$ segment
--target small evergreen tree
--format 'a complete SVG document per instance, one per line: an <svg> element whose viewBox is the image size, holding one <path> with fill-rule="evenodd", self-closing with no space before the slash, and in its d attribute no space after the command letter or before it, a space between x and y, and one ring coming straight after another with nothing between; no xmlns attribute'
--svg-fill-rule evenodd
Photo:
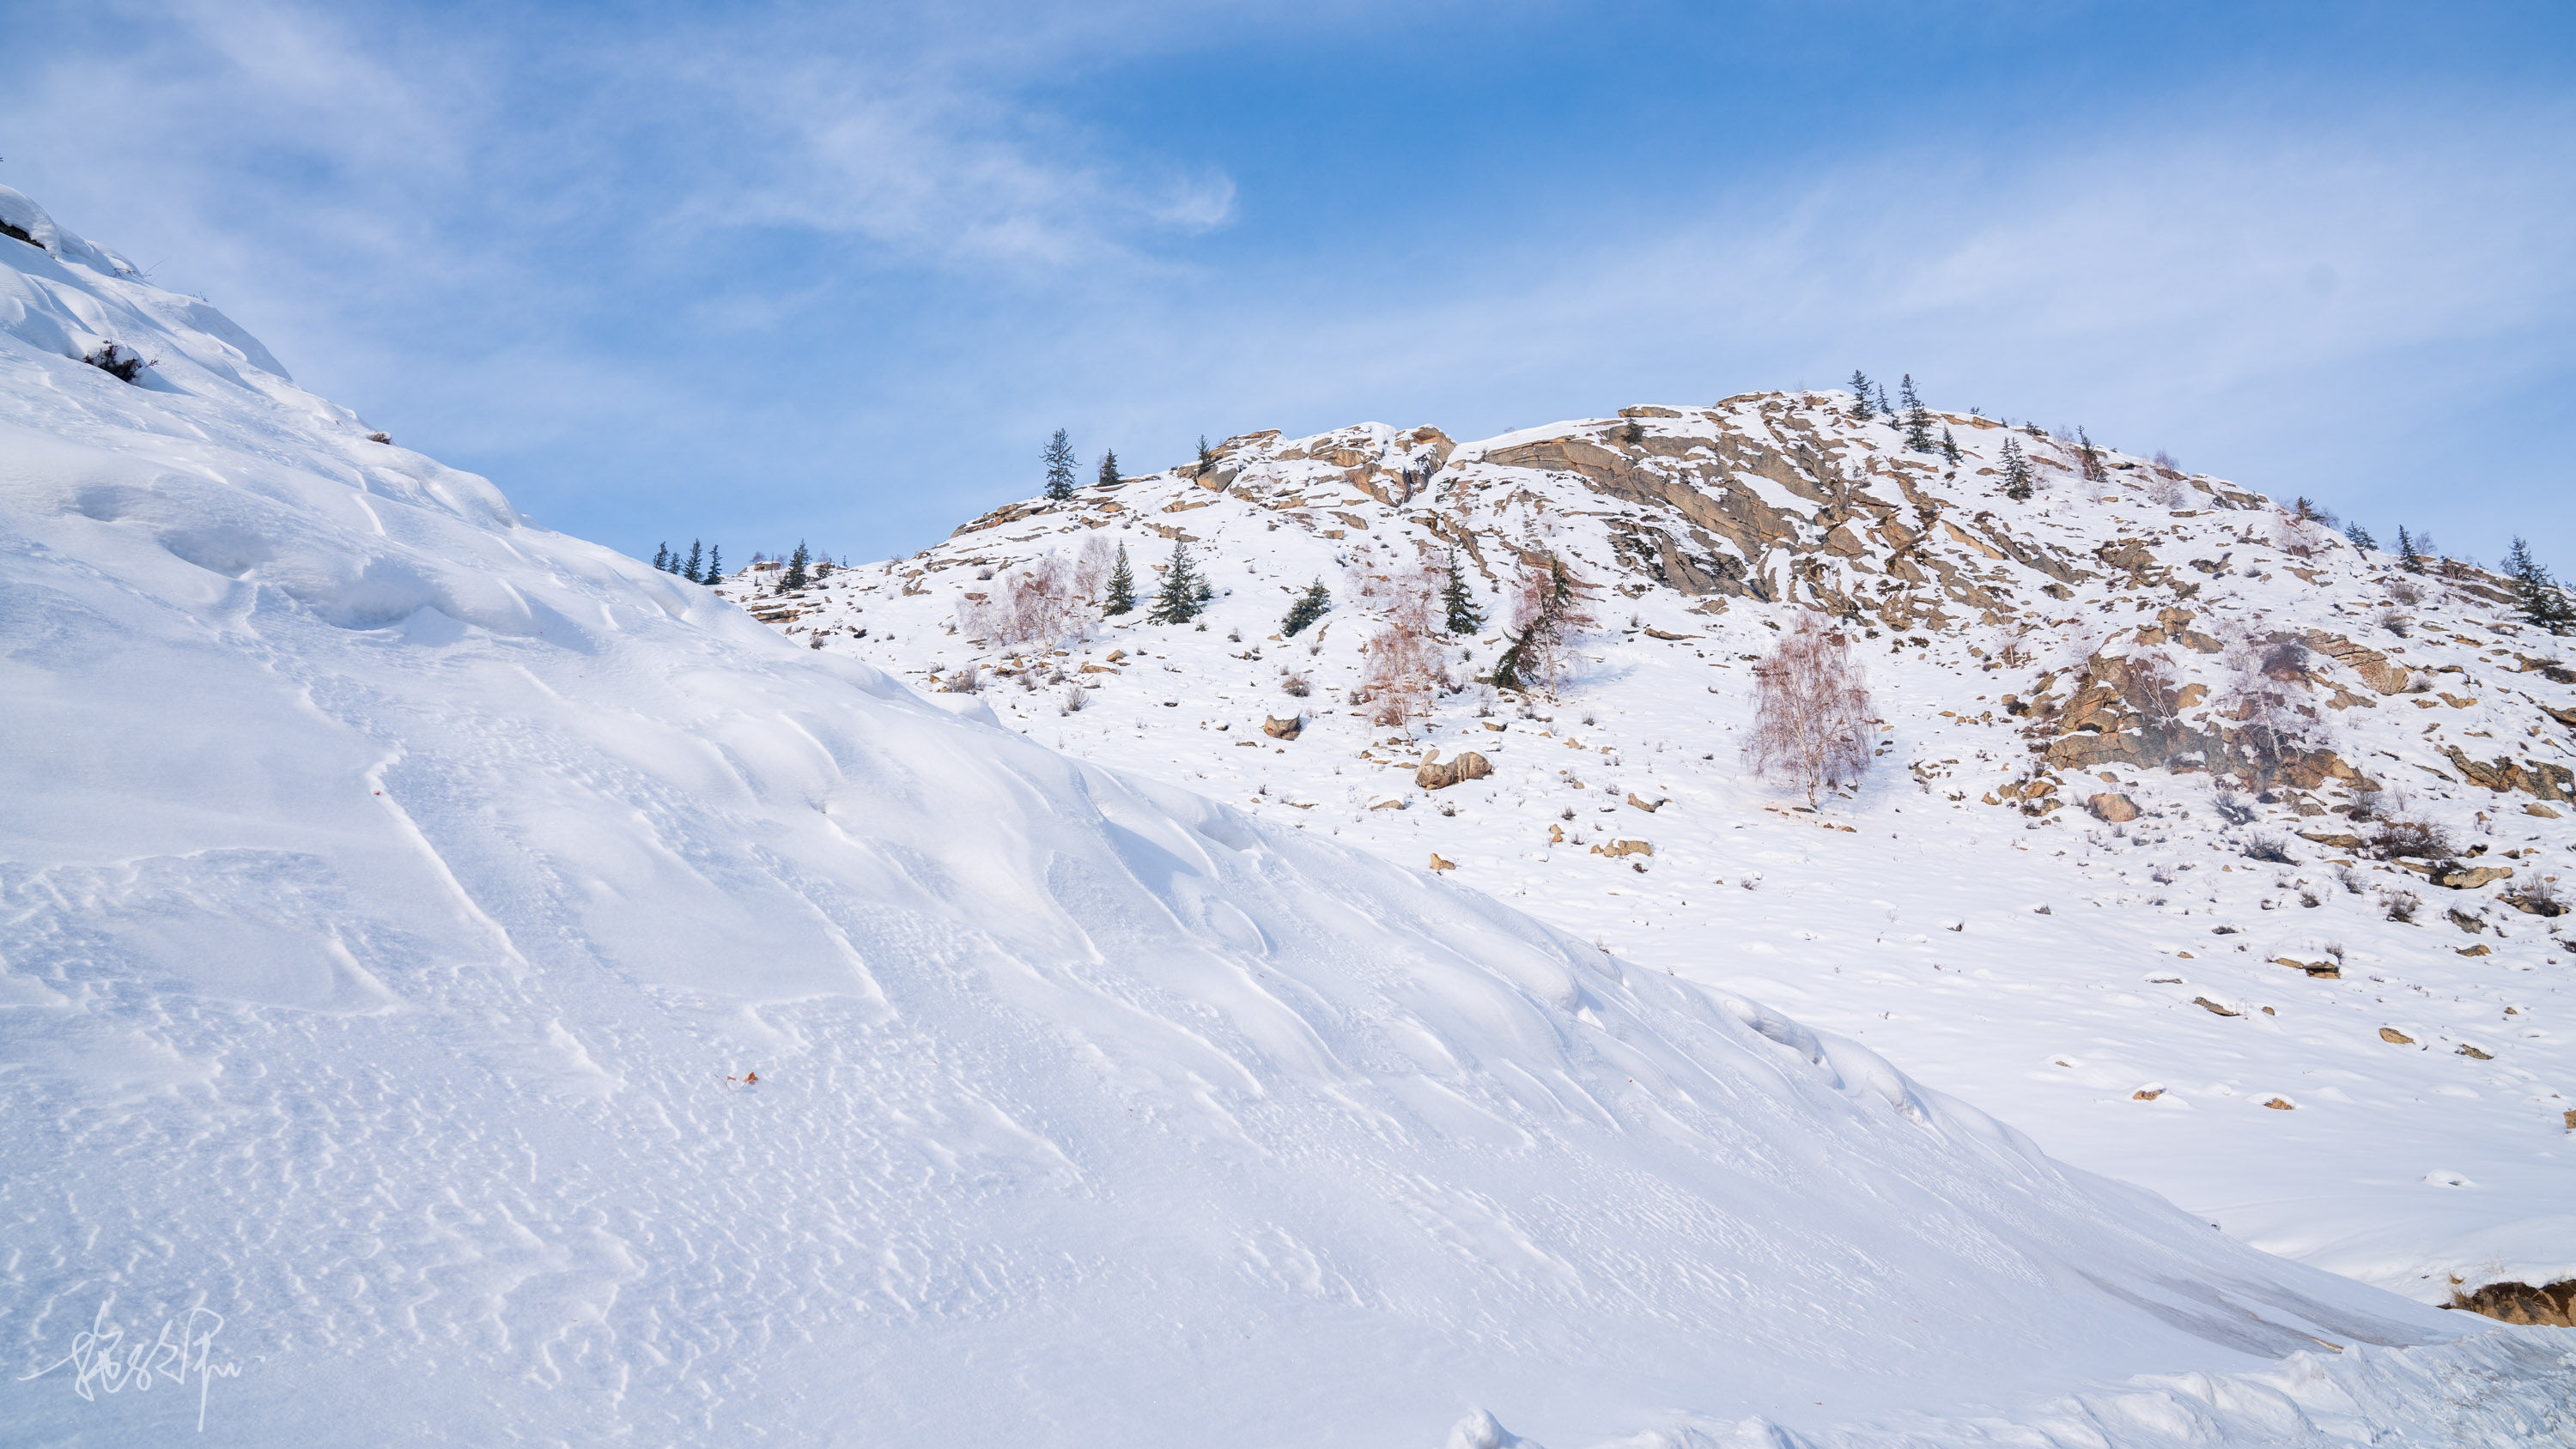
<svg viewBox="0 0 2576 1449"><path fill-rule="evenodd" d="M804 542L800 540L799 545L788 560L778 588L781 593L803 588L810 582L809 573L810 556Z"/></svg>
<svg viewBox="0 0 2576 1449"><path fill-rule="evenodd" d="M2033 491L2033 474L2018 439L2008 436L2004 441L2002 453L2003 477L2002 490L2006 496L2018 501L2030 499Z"/></svg>
<svg viewBox="0 0 2576 1449"><path fill-rule="evenodd" d="M1217 459L1205 436L1201 435L1198 442L1197 453L1196 475L1203 476L1216 466Z"/></svg>
<svg viewBox="0 0 2576 1449"><path fill-rule="evenodd" d="M1209 590L1199 575L1188 553L1186 544L1176 541L1172 557L1166 568L1162 587L1148 616L1150 623L1175 624L1189 621L1196 616L1209 595Z"/></svg>
<svg viewBox="0 0 2576 1449"><path fill-rule="evenodd" d="M657 547L657 552L651 565L655 570L668 572L672 568L670 551L666 542Z"/></svg>
<svg viewBox="0 0 2576 1449"><path fill-rule="evenodd" d="M2425 572L2427 561L2419 542L2405 526L2401 525L2398 534L2397 554L2402 568L2408 572L2420 574Z"/></svg>
<svg viewBox="0 0 2576 1449"><path fill-rule="evenodd" d="M1635 446L1644 443L1646 432L1641 423L1632 419L1621 428L1619 433L1620 441L1628 446Z"/></svg>
<svg viewBox="0 0 2576 1449"><path fill-rule="evenodd" d="M1931 415L1921 401L1909 374L1902 376L1901 397L1904 413L1906 447L1911 451L1930 452L1933 448L1930 433Z"/></svg>
<svg viewBox="0 0 2576 1449"><path fill-rule="evenodd" d="M1950 429L1946 425L1943 429L1940 450L1948 464L1955 466L1960 462L1962 454Z"/></svg>
<svg viewBox="0 0 2576 1449"><path fill-rule="evenodd" d="M1852 417L1857 421L1867 422L1872 416L1870 384L1862 370L1856 369L1850 381L1855 400L1852 410Z"/></svg>
<svg viewBox="0 0 2576 1449"><path fill-rule="evenodd" d="M1447 552L1446 579L1442 592L1446 630L1453 635L1465 635L1475 633L1483 624L1482 614L1475 604L1458 564L1455 547Z"/></svg>
<svg viewBox="0 0 2576 1449"><path fill-rule="evenodd" d="M700 541L693 539L691 547L684 563L678 571L686 579L691 582L700 582L700 570L703 556Z"/></svg>
<svg viewBox="0 0 2576 1449"><path fill-rule="evenodd" d="M1882 382L1876 385L1878 412L1893 422L1897 419L1897 411L1891 404Z"/></svg>
<svg viewBox="0 0 2576 1449"><path fill-rule="evenodd" d="M1282 630L1283 637L1292 637L1321 618L1332 607L1329 593L1318 577L1293 603L1283 621Z"/></svg>
<svg viewBox="0 0 2576 1449"><path fill-rule="evenodd" d="M719 546L710 545L706 567L701 582L711 586L719 583L723 577L721 566L721 551Z"/></svg>
<svg viewBox="0 0 2576 1449"><path fill-rule="evenodd" d="M1115 488L1120 482L1119 464L1113 448L1104 452L1098 467L1097 480L1100 487L1107 488Z"/></svg>
<svg viewBox="0 0 2576 1449"><path fill-rule="evenodd" d="M837 566L829 556L823 556L816 564L813 576L817 582L827 579L835 570Z"/></svg>
<svg viewBox="0 0 2576 1449"><path fill-rule="evenodd" d="M2503 571L2511 580L2516 603L2525 621L2554 634L2566 633L2576 622L2576 604L2571 604L2566 592L2532 556L2524 540L2516 535L2503 562Z"/></svg>
<svg viewBox="0 0 2576 1449"><path fill-rule="evenodd" d="M2106 471L2101 461L2097 447L2091 443L2085 429L2079 426L2078 433L2080 464L2084 478L2097 480L2106 476Z"/></svg>
<svg viewBox="0 0 2576 1449"><path fill-rule="evenodd" d="M1070 444L1067 430L1058 428L1043 454L1046 467L1046 480L1044 495L1050 500L1065 501L1072 497L1075 479L1075 454Z"/></svg>
<svg viewBox="0 0 2576 1449"><path fill-rule="evenodd" d="M2346 536L2356 548L2365 552L2373 550L2377 547L2375 538L2369 530L2356 520L2347 523L2344 531Z"/></svg>
<svg viewBox="0 0 2576 1449"><path fill-rule="evenodd" d="M1134 580L1123 541L1118 547L1114 565L1107 584L1107 599L1103 610L1104 616L1117 616L1130 613L1135 605Z"/></svg>

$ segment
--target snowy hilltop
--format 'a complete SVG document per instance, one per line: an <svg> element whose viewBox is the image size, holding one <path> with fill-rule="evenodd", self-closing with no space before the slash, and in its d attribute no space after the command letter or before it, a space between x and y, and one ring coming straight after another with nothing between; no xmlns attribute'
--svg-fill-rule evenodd
<svg viewBox="0 0 2576 1449"><path fill-rule="evenodd" d="M722 588L795 641L975 699L1031 738L1475 885L1634 963L1789 1006L2022 1127L2061 1157L2156 1188L2245 1240L2439 1304L2499 1284L2510 1314L2565 1317L2517 1292L2576 1278L2576 1220L2563 1205L2576 1157L2576 1060L2561 874L2575 845L2576 656L2517 616L2512 581L2465 565L2363 549L2310 510L2110 447L1933 408L1882 413L1846 391L1739 396L1707 407L1645 407L1458 444L1433 427L1234 437L1183 466L999 507L919 556L837 571L792 590L775 564L736 573ZM1803 618L1843 627L1873 694L1871 772L1812 813L1801 790L1747 769L1755 665ZM1566 632L1553 683L1491 687L1545 561L1562 565L1592 623ZM1176 556L1205 581L1207 601L1185 624L1150 619ZM1122 550L1137 607L1103 613ZM1292 632L1299 601L1319 587L1331 606Z"/></svg>
<svg viewBox="0 0 2576 1449"><path fill-rule="evenodd" d="M995 724L851 655L780 635L713 591L525 521L487 481L447 469L300 389L211 308L158 291L0 189L0 655L8 671L0 851L0 1207L8 1437L51 1444L655 1443L1636 1445L2025 1443L2038 1431L2112 1446L2351 1441L2422 1432L2499 1445L2571 1425L2562 1336L2442 1310L2248 1246L2150 1193L2059 1162L1987 1114L1908 1078L1869 1046L1541 921L1462 844L1456 874L1404 867L1321 828L1345 803L1280 821L1233 782L1109 768ZM1802 816L1783 856L1834 850ZM1186 684L1188 732L1221 677Z"/></svg>

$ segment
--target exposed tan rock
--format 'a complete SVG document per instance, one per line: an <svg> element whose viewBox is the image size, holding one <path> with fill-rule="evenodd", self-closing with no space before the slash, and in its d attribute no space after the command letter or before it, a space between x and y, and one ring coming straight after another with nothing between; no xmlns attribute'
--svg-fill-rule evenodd
<svg viewBox="0 0 2576 1449"><path fill-rule="evenodd" d="M2277 1095L2260 1104L2266 1108L2276 1110L2294 1110L2294 1105Z"/></svg>
<svg viewBox="0 0 2576 1449"><path fill-rule="evenodd" d="M2559 812L2543 804L2533 802L2525 804L2524 811L2528 815L2551 819L2561 818Z"/></svg>
<svg viewBox="0 0 2576 1449"><path fill-rule="evenodd" d="M2340 964L2332 961L2315 962L2280 956L2271 959L2272 963L2299 969L2311 977L2325 979L2340 979Z"/></svg>
<svg viewBox="0 0 2576 1449"><path fill-rule="evenodd" d="M2194 1003L2214 1014L2225 1017L2234 1017L2242 1014L2204 997L2194 997Z"/></svg>
<svg viewBox="0 0 2576 1449"><path fill-rule="evenodd" d="M1591 853L1617 858L1635 854L1650 856L1654 854L1651 843L1641 840L1617 840L1605 845L1591 846Z"/></svg>
<svg viewBox="0 0 2576 1449"><path fill-rule="evenodd" d="M2141 1101L2152 1101L2157 1099L2165 1092L2163 1088L2146 1089L2142 1088L2132 1093L2132 1100Z"/></svg>
<svg viewBox="0 0 2576 1449"><path fill-rule="evenodd" d="M1651 813L1657 810L1665 800L1650 802L1641 799L1631 791L1626 798L1626 803L1635 808Z"/></svg>
<svg viewBox="0 0 2576 1449"><path fill-rule="evenodd" d="M2474 1046L2464 1043L2457 1047L2455 1054L2477 1060L2493 1060L2492 1054Z"/></svg>
<svg viewBox="0 0 2576 1449"><path fill-rule="evenodd" d="M2392 1028L2382 1027L2377 1031L2382 1040L2392 1044L2405 1045L2414 1045L2414 1039Z"/></svg>
<svg viewBox="0 0 2576 1449"><path fill-rule="evenodd" d="M1493 773L1490 764L1479 752L1467 751L1448 761L1427 760L1416 770L1415 781L1418 787L1428 790L1436 790L1469 780L1487 777Z"/></svg>
<svg viewBox="0 0 2576 1449"><path fill-rule="evenodd" d="M1430 855L1430 868L1436 872L1443 872L1453 870L1457 868L1454 862L1448 861L1435 852Z"/></svg>
<svg viewBox="0 0 2576 1449"><path fill-rule="evenodd" d="M1284 720L1266 715L1262 731L1271 738L1294 741L1302 733L1303 715L1296 715Z"/></svg>
<svg viewBox="0 0 2576 1449"><path fill-rule="evenodd" d="M2127 794L2104 792L2088 797L2087 809L2098 818L2108 823L2124 823L2138 818L2139 809Z"/></svg>
<svg viewBox="0 0 2576 1449"><path fill-rule="evenodd" d="M2456 890L2468 890L2480 888L2492 882L2509 878L2514 873L2511 867L2469 867L2452 863L2448 869L2437 868L2427 873L2427 878L2437 885Z"/></svg>
<svg viewBox="0 0 2576 1449"><path fill-rule="evenodd" d="M2404 691L2412 677L2408 669L2392 663L2386 655L2338 635L2313 630L2302 633L2301 639L2309 648L2349 668L2380 695L2395 695Z"/></svg>

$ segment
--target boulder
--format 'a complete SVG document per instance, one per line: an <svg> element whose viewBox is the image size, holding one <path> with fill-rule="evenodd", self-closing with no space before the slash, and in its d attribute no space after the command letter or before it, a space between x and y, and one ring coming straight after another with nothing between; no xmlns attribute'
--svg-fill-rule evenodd
<svg viewBox="0 0 2576 1449"><path fill-rule="evenodd" d="M1263 730L1266 735L1273 738L1294 741L1302 731L1303 723L1302 715L1296 715L1284 720L1265 715Z"/></svg>
<svg viewBox="0 0 2576 1449"><path fill-rule="evenodd" d="M2509 878L2513 872L2509 867L2468 867L2456 862L2449 862L2429 870L2427 878L2437 885L2457 890L2477 889L2493 882Z"/></svg>
<svg viewBox="0 0 2576 1449"><path fill-rule="evenodd" d="M1632 792L1626 796L1626 803L1635 808L1651 813L1657 810L1665 801L1660 799L1653 802L1647 802Z"/></svg>
<svg viewBox="0 0 2576 1449"><path fill-rule="evenodd" d="M2241 1014L2204 996L2194 998L2194 1003L2214 1014L2229 1017L2237 1016Z"/></svg>
<svg viewBox="0 0 2576 1449"><path fill-rule="evenodd" d="M2384 1027L2377 1030L2379 1035L2382 1040L2392 1044L2405 1045L2414 1044L2414 1039L2392 1028Z"/></svg>
<svg viewBox="0 0 2576 1449"><path fill-rule="evenodd" d="M1600 854L1613 858L1636 854L1641 854L1651 857L1654 853L1650 843L1642 840L1618 840L1605 845L1591 846L1591 853Z"/></svg>
<svg viewBox="0 0 2576 1449"><path fill-rule="evenodd" d="M1437 790L1466 781L1490 776L1493 772L1489 763L1479 752L1467 751L1446 762L1428 760L1416 770L1415 783L1424 790Z"/></svg>
<svg viewBox="0 0 2576 1449"><path fill-rule="evenodd" d="M1444 872L1456 869L1456 863L1446 860L1435 852L1430 855L1430 868L1436 872Z"/></svg>
<svg viewBox="0 0 2576 1449"><path fill-rule="evenodd" d="M2140 812L2134 801L2124 793L2106 792L2091 795L2087 801L2087 808L2095 817L2108 823L2123 823L2135 820Z"/></svg>

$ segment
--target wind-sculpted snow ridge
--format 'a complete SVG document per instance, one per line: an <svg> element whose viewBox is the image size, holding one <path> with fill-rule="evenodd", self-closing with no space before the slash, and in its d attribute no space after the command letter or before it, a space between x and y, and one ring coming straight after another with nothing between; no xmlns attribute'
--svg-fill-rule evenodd
<svg viewBox="0 0 2576 1449"><path fill-rule="evenodd" d="M2061 1158L2151 1187L2254 1244L2438 1303L2486 1284L2576 1280L2576 1020L2566 902L2576 891L2576 656L2517 618L2500 578L2434 559L2421 574L2233 483L1972 414L1928 412L1927 451L1840 392L1749 394L1706 406L1642 406L1472 442L1372 423L1298 439L1256 432L1215 447L1211 461L997 508L916 557L850 568L790 594L775 567L745 570L723 587L792 639L939 688L978 678L999 721L1088 760L1161 777L1414 867L1436 865L1630 961L1766 999L1886 1052L1917 1076L2018 1124ZM1819 816L1745 767L1752 661L1817 612L1849 624L1880 715L1875 775ZM1123 544L1145 600L1177 544L1216 589L1200 628L1076 611L1088 632L1031 640L995 628L1049 553L1066 564ZM1507 640L1515 584L1549 555L1589 586L1594 619L1552 698L1483 688ZM1397 729L1373 722L1369 644L1408 608L1446 624L1432 564L1453 556L1482 626L1437 642L1451 692ZM2371 850L2391 817L2439 826L2458 857ZM1286 633L1290 603L1320 581L1335 603L1312 628ZM1460 785L1419 767L1473 751L1491 773ZM2009 496L2007 444L2027 460L2030 497Z"/></svg>
<svg viewBox="0 0 2576 1449"><path fill-rule="evenodd" d="M521 520L489 485L384 442L285 380L232 327L144 286L0 192L0 214L45 245L0 238L0 792L0 1223L10 1440L121 1445L202 1428L201 1443L1436 1444L1472 1405L1539 1439L1576 1443L1756 1415L1791 1432L2055 1396L2136 1375L2264 1373L2286 1354L2392 1346L2531 1375L2547 1330L2498 1329L2248 1249L2147 1193L2056 1164L1994 1120L1741 996L1626 963L1467 889L950 714L866 665L784 641L708 591ZM133 384L70 355L109 337L159 360ZM2563 1405L2564 1379L2515 1389Z"/></svg>

